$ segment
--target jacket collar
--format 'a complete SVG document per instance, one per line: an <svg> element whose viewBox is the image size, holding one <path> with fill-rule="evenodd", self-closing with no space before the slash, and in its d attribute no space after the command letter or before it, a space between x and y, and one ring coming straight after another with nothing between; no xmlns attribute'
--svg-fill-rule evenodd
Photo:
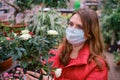
<svg viewBox="0 0 120 80"><path fill-rule="evenodd" d="M90 52L88 44L85 44L81 50L80 50L77 58L75 59L71 59L68 65L64 67L77 66L83 65L88 63L88 59L90 55Z"/></svg>

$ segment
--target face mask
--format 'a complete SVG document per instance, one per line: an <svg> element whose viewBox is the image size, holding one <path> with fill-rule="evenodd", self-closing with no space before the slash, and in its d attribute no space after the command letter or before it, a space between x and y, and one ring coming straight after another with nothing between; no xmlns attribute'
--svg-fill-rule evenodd
<svg viewBox="0 0 120 80"><path fill-rule="evenodd" d="M69 43L73 45L78 44L80 44L86 41L85 37L84 36L84 31L81 29L76 29L72 27L68 27L66 30L66 37Z"/></svg>

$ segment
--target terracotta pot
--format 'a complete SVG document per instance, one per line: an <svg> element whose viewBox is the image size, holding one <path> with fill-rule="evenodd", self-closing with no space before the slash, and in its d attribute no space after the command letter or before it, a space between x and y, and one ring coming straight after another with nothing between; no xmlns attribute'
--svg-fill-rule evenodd
<svg viewBox="0 0 120 80"><path fill-rule="evenodd" d="M27 26L27 24L25 23L17 23L12 26L14 28L23 28Z"/></svg>
<svg viewBox="0 0 120 80"><path fill-rule="evenodd" d="M120 61L116 64L120 66Z"/></svg>
<svg viewBox="0 0 120 80"><path fill-rule="evenodd" d="M0 63L0 71L4 71L8 69L12 66L12 58L10 58L4 61L5 62Z"/></svg>
<svg viewBox="0 0 120 80"><path fill-rule="evenodd" d="M3 22L4 25L10 25L10 22L8 21Z"/></svg>

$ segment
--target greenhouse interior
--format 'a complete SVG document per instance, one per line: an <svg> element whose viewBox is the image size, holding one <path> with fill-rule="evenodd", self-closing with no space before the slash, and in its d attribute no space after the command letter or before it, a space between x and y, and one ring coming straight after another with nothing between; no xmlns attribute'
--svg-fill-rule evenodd
<svg viewBox="0 0 120 80"><path fill-rule="evenodd" d="M0 80L120 80L120 0L0 0Z"/></svg>

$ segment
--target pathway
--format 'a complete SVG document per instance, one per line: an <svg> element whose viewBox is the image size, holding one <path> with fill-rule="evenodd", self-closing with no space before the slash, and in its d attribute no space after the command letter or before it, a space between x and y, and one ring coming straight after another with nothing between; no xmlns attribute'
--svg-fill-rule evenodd
<svg viewBox="0 0 120 80"><path fill-rule="evenodd" d="M110 65L110 69L108 77L108 80L120 80L120 66L117 66L114 62L114 55L111 53L106 52L106 56L109 64Z"/></svg>

